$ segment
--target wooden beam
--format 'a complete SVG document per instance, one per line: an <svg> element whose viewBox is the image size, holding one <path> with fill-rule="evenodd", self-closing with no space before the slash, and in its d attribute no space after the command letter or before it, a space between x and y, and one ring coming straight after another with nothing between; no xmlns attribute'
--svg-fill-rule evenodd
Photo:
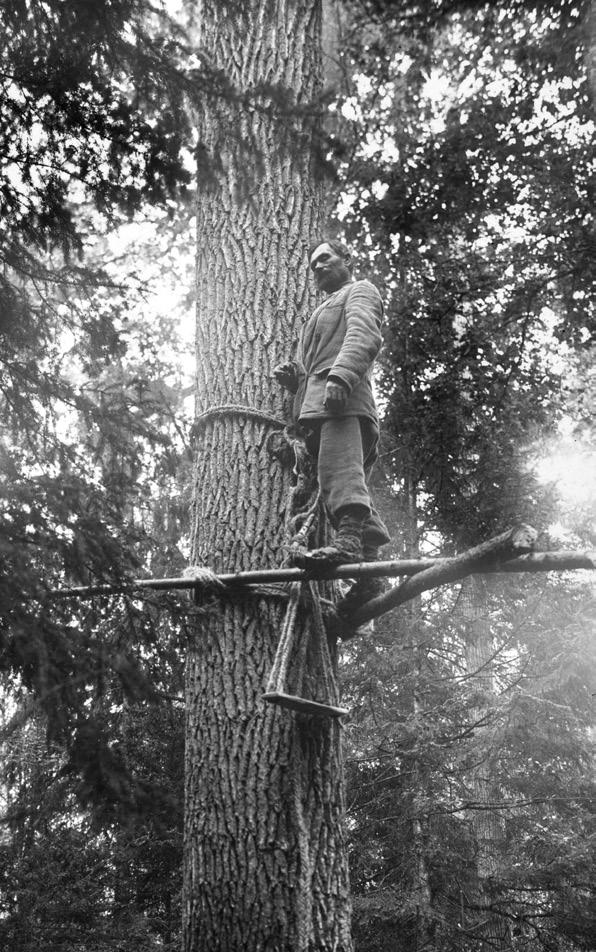
<svg viewBox="0 0 596 952"><path fill-rule="evenodd" d="M350 713L349 709L339 707L289 694L278 692L270 692L263 694L263 699L269 703L273 704L306 714L327 717L341 717Z"/></svg>
<svg viewBox="0 0 596 952"><path fill-rule="evenodd" d="M310 580L351 579L375 576L394 577L411 577L432 569L438 569L440 578L457 563L473 553L491 545L491 541L460 556L434 559L411 559L347 564L335 567L319 566L315 569L285 568L250 570L233 573L224 573L214 576L215 581L229 587L293 582ZM472 571L482 574L500 572L512 573L549 571L596 570L596 551L572 552L563 550L550 552L534 552L513 558L493 554L492 560L485 556L478 559ZM74 598L86 598L104 595L133 595L144 590L199 590L205 585L202 577L185 576L157 579L137 579L119 583L108 583L51 590L48 595L51 599ZM436 584L445 584L449 579L446 575L444 580ZM471 569L465 573L471 574Z"/></svg>
<svg viewBox="0 0 596 952"><path fill-rule="evenodd" d="M388 576L408 576L434 565L437 560L431 559L409 559L372 563L356 563L337 566L319 566L312 571L293 567L269 569L248 570L235 573L223 573L215 576L215 581L231 587L282 583L311 580L349 579L379 575ZM191 590L204 588L204 578L189 576L158 579L138 579L120 583L109 583L52 590L48 596L53 599L66 598L83 598L103 595L132 594L136 591L149 590Z"/></svg>
<svg viewBox="0 0 596 952"><path fill-rule="evenodd" d="M596 569L596 551L572 552L562 550L550 552L533 552L505 562L493 568L487 567L486 572L502 572L509 573L555 571L592 570Z"/></svg>

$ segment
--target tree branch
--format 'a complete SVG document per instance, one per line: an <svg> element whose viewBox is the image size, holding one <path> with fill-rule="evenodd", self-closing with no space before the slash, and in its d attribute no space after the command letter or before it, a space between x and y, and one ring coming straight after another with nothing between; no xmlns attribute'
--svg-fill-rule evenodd
<svg viewBox="0 0 596 952"><path fill-rule="evenodd" d="M408 579L396 588L373 599L351 613L350 620L350 628L357 628L378 616L414 598L426 590L461 579L475 572L484 572L489 567L494 571L500 566L501 562L530 551L537 537L537 531L530 527L523 525L512 529L453 558L442 560Z"/></svg>

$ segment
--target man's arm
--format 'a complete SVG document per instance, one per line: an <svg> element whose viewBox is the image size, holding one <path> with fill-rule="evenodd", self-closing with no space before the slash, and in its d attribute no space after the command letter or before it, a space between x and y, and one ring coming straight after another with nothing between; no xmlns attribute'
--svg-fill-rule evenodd
<svg viewBox="0 0 596 952"><path fill-rule="evenodd" d="M345 310L346 332L341 348L328 375L328 383L334 385L342 385L346 392L346 399L356 385L362 378L373 362L379 351L382 343L381 326L383 307L380 295L376 288L368 281L355 282L347 299Z"/></svg>

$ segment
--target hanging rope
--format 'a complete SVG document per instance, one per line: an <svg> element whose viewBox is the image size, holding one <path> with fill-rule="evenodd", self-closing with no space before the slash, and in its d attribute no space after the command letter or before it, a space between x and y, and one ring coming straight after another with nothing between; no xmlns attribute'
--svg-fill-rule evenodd
<svg viewBox="0 0 596 952"><path fill-rule="evenodd" d="M332 669L320 595L316 582L309 580L305 583L305 589L310 598L313 626L308 639L304 638L296 645L298 614L303 592L302 582L293 582L289 588L289 599L284 618L280 639L264 697L266 701L304 713L338 717L348 713L346 709L338 707L339 696ZM287 547L288 553L285 563L289 563L294 555L306 547L321 510L321 495L318 486L310 497L307 507L293 517L291 524L295 531ZM317 672L317 692L326 700L317 701L289 693L288 688L289 666L292 661L294 681L298 689L302 691L309 641L314 647L313 669Z"/></svg>
<svg viewBox="0 0 596 952"><path fill-rule="evenodd" d="M290 584L289 598L282 627L282 630L273 665L268 681L266 695L277 693L286 685L290 659L294 645L294 639L298 608L301 596L301 582Z"/></svg>
<svg viewBox="0 0 596 952"><path fill-rule="evenodd" d="M307 585L311 600L316 651L315 666L319 676L319 680L323 696L338 710L344 710L336 706L339 704L339 693L336 680L333 676L333 670L326 629L322 611L321 599L316 582L310 580Z"/></svg>
<svg viewBox="0 0 596 952"><path fill-rule="evenodd" d="M287 554L282 565L287 568L292 565L295 556L304 552L308 545L309 537L314 527L319 515L321 500L320 490L316 489L312 495L306 508L292 517L289 527L295 531L290 540L284 547Z"/></svg>

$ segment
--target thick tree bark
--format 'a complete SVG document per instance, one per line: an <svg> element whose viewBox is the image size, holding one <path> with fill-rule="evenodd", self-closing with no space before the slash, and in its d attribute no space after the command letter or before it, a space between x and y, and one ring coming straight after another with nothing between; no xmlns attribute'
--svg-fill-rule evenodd
<svg viewBox="0 0 596 952"><path fill-rule="evenodd" d="M282 623L284 602L273 595L236 594L218 598L209 614L199 614L187 661L187 741L184 915L186 952L298 952L351 949L349 889L343 830L343 784L339 723L302 716L264 704L262 697ZM295 120L296 134L288 134L274 116L245 100L225 105L215 101L204 104L200 125L201 141L219 164L209 189L200 194L197 219L197 420L194 510L191 561L224 572L281 564L291 508L289 472L274 454L271 423L242 410L201 416L214 407L231 404L283 417L282 394L270 381L273 365L288 356L296 322L311 306L306 263L308 246L319 228L324 187L313 163L306 120ZM202 0L197 9L201 50L245 95L262 83L290 92L297 107L310 103L320 84L320 0L242 1ZM310 635L311 621L307 606L299 614L301 643Z"/></svg>

